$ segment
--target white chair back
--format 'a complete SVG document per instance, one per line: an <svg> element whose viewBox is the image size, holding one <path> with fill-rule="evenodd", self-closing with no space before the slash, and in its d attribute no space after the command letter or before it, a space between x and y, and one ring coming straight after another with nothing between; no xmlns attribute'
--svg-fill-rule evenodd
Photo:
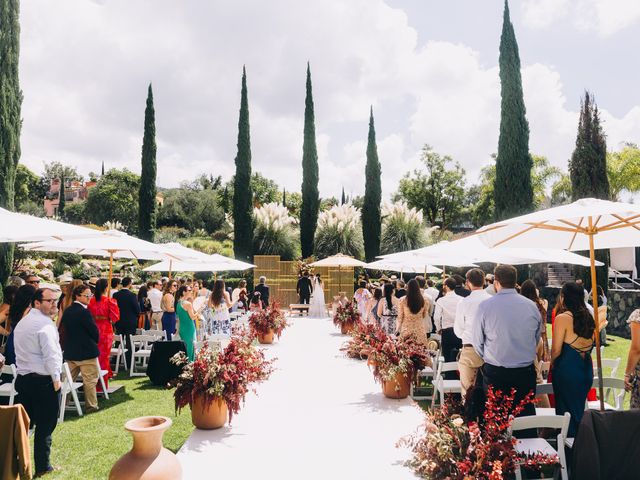
<svg viewBox="0 0 640 480"><path fill-rule="evenodd" d="M608 409L619 410L624 410L624 401L626 394L624 380L618 378L606 377L602 377L603 386L603 390L611 390L614 396L614 405L607 405ZM599 388L599 382L598 378L594 377L592 387L598 390ZM599 404L599 400L596 402L587 402L586 408L593 408L592 405ZM605 394L606 397L609 394Z"/></svg>
<svg viewBox="0 0 640 480"><path fill-rule="evenodd" d="M12 364L8 365L4 365L0 372L3 375L11 375L11 381L5 382L0 381L0 396L4 396L9 397L9 401L8 405L13 405L16 394L17 396L17 392L15 389L15 384L17 377L17 373L15 365Z"/></svg>
<svg viewBox="0 0 640 480"><path fill-rule="evenodd" d="M552 394L554 393L553 388L553 384L551 383L541 383L536 385L536 395L543 395L548 394L546 395Z"/></svg>

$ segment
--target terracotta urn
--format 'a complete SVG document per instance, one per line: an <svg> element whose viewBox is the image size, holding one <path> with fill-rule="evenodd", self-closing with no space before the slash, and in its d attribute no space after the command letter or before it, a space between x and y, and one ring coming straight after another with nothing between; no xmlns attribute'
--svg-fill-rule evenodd
<svg viewBox="0 0 640 480"><path fill-rule="evenodd" d="M111 469L108 480L178 480L182 478L182 469L179 461L174 453L163 447L162 441L164 432L172 425L172 420L167 417L159 416L146 416L130 420L125 423L125 429L130 432L133 438L133 445L131 450L120 458Z"/></svg>
<svg viewBox="0 0 640 480"><path fill-rule="evenodd" d="M270 328L268 333L264 335L259 334L258 336L258 340L260 344L272 344L274 339L274 330Z"/></svg>
<svg viewBox="0 0 640 480"><path fill-rule="evenodd" d="M354 322L346 322L341 324L341 333L344 335L348 334L354 330L355 326Z"/></svg>
<svg viewBox="0 0 640 480"><path fill-rule="evenodd" d="M205 402L203 397L199 395L195 397L195 398L191 406L192 424L198 429L209 430L220 428L226 424L228 416L228 409L226 404L221 397L216 397L208 404Z"/></svg>
<svg viewBox="0 0 640 480"><path fill-rule="evenodd" d="M382 385L383 393L387 398L400 399L408 397L410 393L410 379L406 376L401 373L397 373L394 379L387 381L383 381Z"/></svg>

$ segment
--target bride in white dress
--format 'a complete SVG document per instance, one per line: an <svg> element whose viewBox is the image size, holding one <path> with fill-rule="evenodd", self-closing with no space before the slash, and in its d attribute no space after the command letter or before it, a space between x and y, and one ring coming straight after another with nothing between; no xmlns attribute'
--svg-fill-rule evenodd
<svg viewBox="0 0 640 480"><path fill-rule="evenodd" d="M323 285L320 274L316 274L313 281L313 288L312 297L310 301L310 304L308 316L314 318L324 318L328 316L325 300Z"/></svg>

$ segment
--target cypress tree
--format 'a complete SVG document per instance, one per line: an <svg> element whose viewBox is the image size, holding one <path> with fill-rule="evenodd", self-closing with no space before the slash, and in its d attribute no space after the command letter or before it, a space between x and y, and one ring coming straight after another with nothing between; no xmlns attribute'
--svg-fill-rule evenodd
<svg viewBox="0 0 640 480"><path fill-rule="evenodd" d="M303 173L302 188L302 201L300 215L300 233L302 257L307 258L313 254L314 244L314 237L317 224L320 202L318 186L319 172L315 132L315 124L310 67L308 62L307 67L304 125L303 157L302 162Z"/></svg>
<svg viewBox="0 0 640 480"><path fill-rule="evenodd" d="M584 97L581 101L581 107L575 148L569 163L569 169L572 187L572 200L576 201L582 198L596 198L608 200L610 198L609 185L606 167L606 137L600 122L598 109L590 92L585 91ZM610 260L608 250L596 250L596 259L603 262L604 266L596 268L597 282L607 293L608 283L608 268ZM591 289L591 280L589 269L577 266L574 270L575 276L583 278L586 287Z"/></svg>
<svg viewBox="0 0 640 480"><path fill-rule="evenodd" d="M534 209L531 176L533 164L529 151L529 129L523 95L518 47L513 27L510 20L508 2L505 1L499 60L501 88L501 115L500 130L496 163L496 176L494 186L495 215L498 220L528 213Z"/></svg>
<svg viewBox="0 0 640 480"><path fill-rule="evenodd" d="M105 174L104 160L103 162L102 160L101 171L101 176L104 176Z"/></svg>
<svg viewBox="0 0 640 480"><path fill-rule="evenodd" d="M225 185L225 187L222 194L222 198L221 205L225 214L228 214L230 210L230 201L229 197L228 186Z"/></svg>
<svg viewBox="0 0 640 480"><path fill-rule="evenodd" d="M19 12L20 0L0 0L0 24L1 28L0 43L0 190L0 207L13 211L14 209L16 171L21 152L20 146L22 93L20 89L19 78L19 43L20 35ZM0 285L4 285L13 268L13 244L0 244Z"/></svg>
<svg viewBox="0 0 640 480"><path fill-rule="evenodd" d="M65 188L65 180L64 176L61 176L60 183L59 195L58 212L58 216L60 219L64 219L64 210L66 205Z"/></svg>
<svg viewBox="0 0 640 480"><path fill-rule="evenodd" d="M378 157L376 141L373 111L371 107L369 123L368 142L366 153L367 160L365 170L365 192L362 213L362 223L366 261L370 262L374 260L379 255L381 234L381 167Z"/></svg>
<svg viewBox="0 0 640 480"><path fill-rule="evenodd" d="M139 192L138 227L138 236L144 240L153 241L156 225L156 214L157 210L156 199L157 192L156 185L157 166L156 161L156 153L157 149L155 137L156 132L155 123L155 112L153 98L152 85L149 83L145 112L144 128L141 159L141 172Z"/></svg>
<svg viewBox="0 0 640 480"><path fill-rule="evenodd" d="M234 253L236 257L244 261L249 261L252 255L253 235L253 221L252 202L253 196L250 183L251 177L251 159L249 113L246 80L246 71L243 65L241 96L241 103L239 115L237 149L237 155L235 159L236 170L234 180L233 205L234 233Z"/></svg>
<svg viewBox="0 0 640 480"><path fill-rule="evenodd" d="M343 205L348 202L347 201L345 194L344 187L342 187L341 200L341 205Z"/></svg>
<svg viewBox="0 0 640 480"><path fill-rule="evenodd" d="M282 201L282 205L286 208L287 204L286 206L286 189L283 188L283 194Z"/></svg>

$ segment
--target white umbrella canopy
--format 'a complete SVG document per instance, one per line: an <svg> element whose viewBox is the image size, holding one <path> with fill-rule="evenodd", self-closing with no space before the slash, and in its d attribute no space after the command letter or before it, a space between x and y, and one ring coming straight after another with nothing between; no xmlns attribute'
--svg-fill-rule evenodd
<svg viewBox="0 0 640 480"><path fill-rule="evenodd" d="M88 228L20 213L12 212L6 209L0 208L0 225L2 225L2 230L0 233L0 242L20 242L60 240L101 236L104 232Z"/></svg>
<svg viewBox="0 0 640 480"><path fill-rule="evenodd" d="M384 255L379 258L391 261L408 261L419 264L426 265L432 265L456 267L461 267L468 266L475 267L475 260L468 252L462 251L458 248L454 249L449 248L452 242L442 241L436 244L413 250Z"/></svg>
<svg viewBox="0 0 640 480"><path fill-rule="evenodd" d="M350 256L345 255L341 253L337 254L312 263L309 266L318 267L363 267L367 264Z"/></svg>
<svg viewBox="0 0 640 480"><path fill-rule="evenodd" d="M563 248L567 250L589 250L590 257L591 285L596 286L596 271L594 251L598 249L640 246L640 205L589 198L585 198L564 206L552 208L491 224L478 230L479 238L490 247L502 246ZM599 333L599 322L597 288L592 288L594 315L596 330L595 338L599 386L600 408L604 411L604 401Z"/></svg>
<svg viewBox="0 0 640 480"><path fill-rule="evenodd" d="M201 259L193 260L177 261L165 260L145 268L144 271L153 272L175 271L186 272L194 272L209 271L213 272L228 271L240 271L255 268L255 265L237 260L217 254L209 255L203 253Z"/></svg>
<svg viewBox="0 0 640 480"><path fill-rule="evenodd" d="M376 270L384 270L411 273L423 273L427 274L432 273L442 273L442 270L431 265L426 265L421 263L417 263L409 259L405 260L393 260L382 259L366 264L364 268Z"/></svg>

